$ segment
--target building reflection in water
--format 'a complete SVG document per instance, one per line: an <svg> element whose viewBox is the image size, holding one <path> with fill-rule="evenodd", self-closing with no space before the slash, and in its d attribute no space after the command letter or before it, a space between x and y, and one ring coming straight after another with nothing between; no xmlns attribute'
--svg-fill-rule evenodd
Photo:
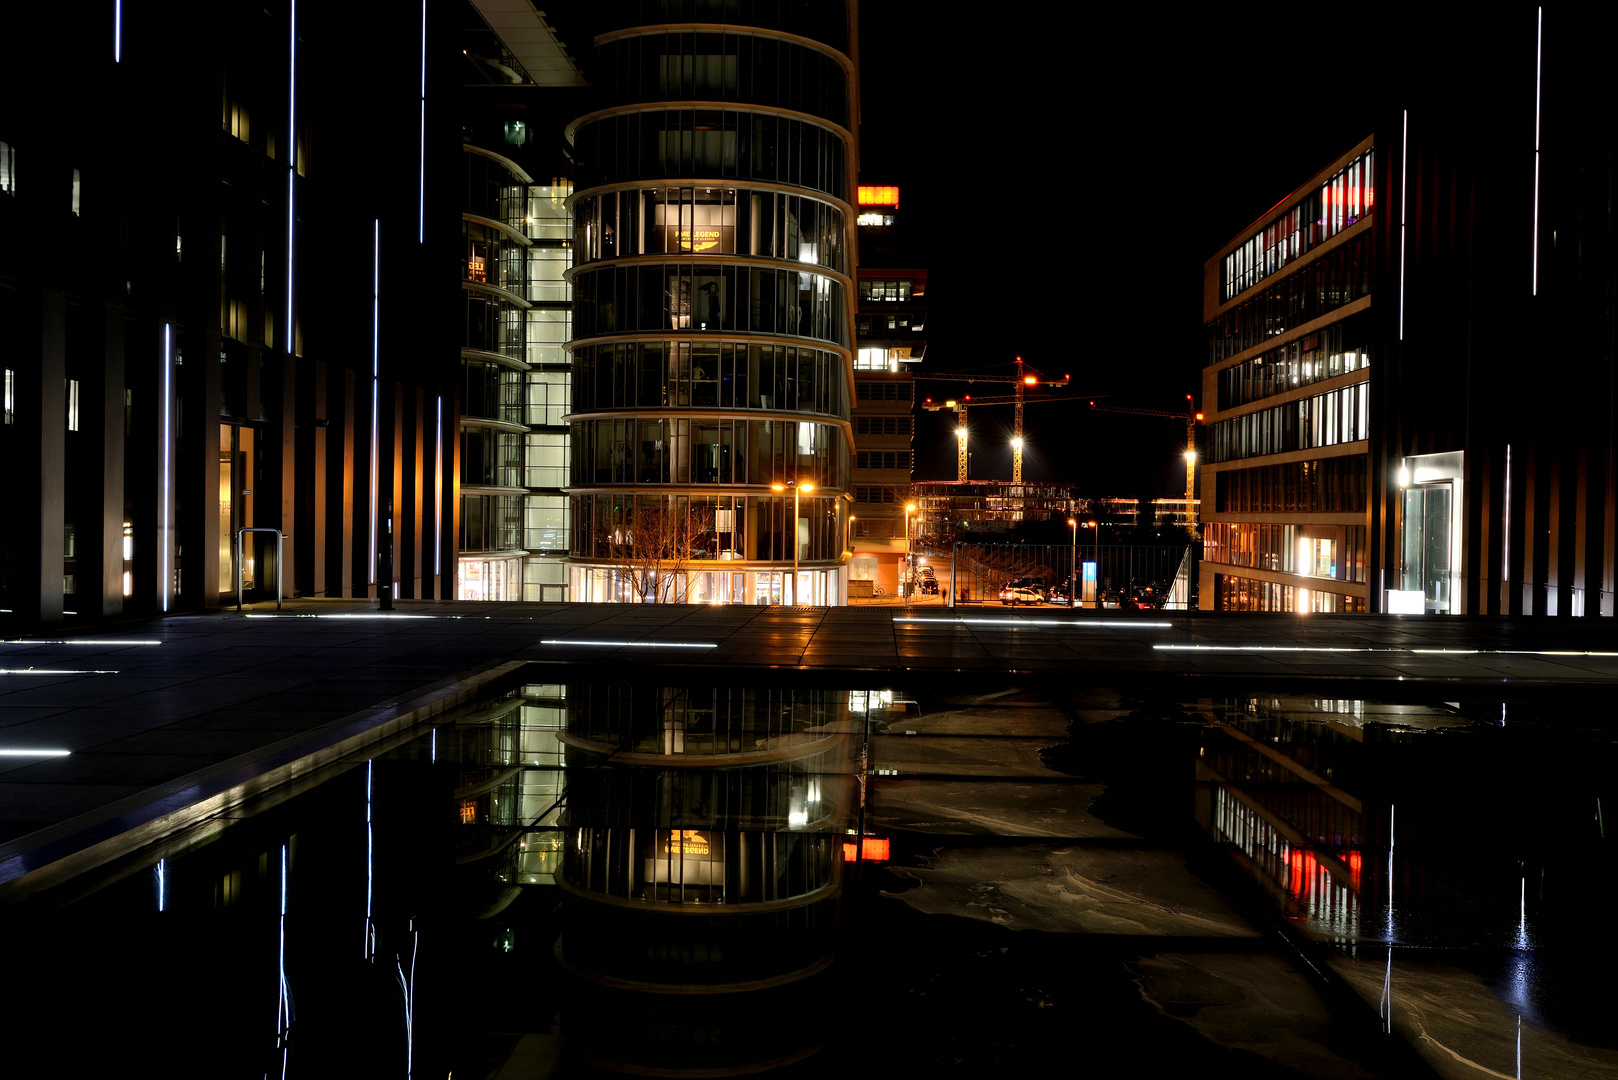
<svg viewBox="0 0 1618 1080"><path fill-rule="evenodd" d="M495 918L529 886L557 885L565 899L554 957L578 982L561 1015L568 1049L581 1063L616 1070L752 1070L795 1061L817 1050L824 1033L815 1025L782 1020L810 1015L833 958L843 872L856 853L867 715L892 700L888 691L653 686L624 683L531 684L438 728L436 754L457 768L455 857L463 906L478 918Z"/></svg>
<svg viewBox="0 0 1618 1080"><path fill-rule="evenodd" d="M1611 748L1567 728L1559 715L1506 726L1499 702L1397 705L1300 697L1284 699L1242 697L1198 703L1208 720L1197 761L1197 821L1273 893L1292 926L1339 951L1347 968L1364 961L1371 996L1379 982L1385 1031L1399 1024L1399 967L1419 967L1430 988L1434 961L1465 966L1492 988L1501 1005L1502 1045L1516 1049L1523 1020L1594 1031L1607 1025L1582 991L1582 972L1559 967L1587 957L1601 935L1575 931L1592 882L1611 880L1610 867L1591 856L1606 845L1598 810Z"/></svg>
<svg viewBox="0 0 1618 1080"><path fill-rule="evenodd" d="M851 713L850 692L814 689L612 686L570 686L559 740L566 748L567 784L558 885L569 895L556 957L580 981L581 991L564 1010L563 1027L581 1060L616 1070L751 1069L790 1062L815 1051L825 1032L801 1021L828 991L823 976L832 960L845 845L858 822L865 703Z"/></svg>

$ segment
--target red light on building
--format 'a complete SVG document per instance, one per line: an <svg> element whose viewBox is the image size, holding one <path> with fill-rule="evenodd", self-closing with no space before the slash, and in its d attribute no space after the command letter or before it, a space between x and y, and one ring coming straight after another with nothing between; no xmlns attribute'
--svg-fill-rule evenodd
<svg viewBox="0 0 1618 1080"><path fill-rule="evenodd" d="M890 860L890 840L885 838L864 837L861 844L863 860L871 862L885 862ZM856 858L856 845L852 842L843 842L842 847L843 862L853 862Z"/></svg>
<svg viewBox="0 0 1618 1080"><path fill-rule="evenodd" d="M899 204L899 188L895 186L876 186L860 185L857 190L857 203L862 206L878 206L898 208Z"/></svg>

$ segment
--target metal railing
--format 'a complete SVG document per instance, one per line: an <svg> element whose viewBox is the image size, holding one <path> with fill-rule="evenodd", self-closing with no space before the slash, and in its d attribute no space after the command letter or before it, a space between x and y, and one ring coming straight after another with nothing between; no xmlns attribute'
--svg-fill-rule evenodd
<svg viewBox="0 0 1618 1080"><path fill-rule="evenodd" d="M1024 581L1042 586L1067 588L1071 581L1082 587L1086 562L1095 564L1094 579L1099 596L1120 602L1150 596L1159 604L1188 565L1186 544L1161 545L1029 544L961 544L937 551L940 560L953 558L950 604L998 602L1001 588Z"/></svg>

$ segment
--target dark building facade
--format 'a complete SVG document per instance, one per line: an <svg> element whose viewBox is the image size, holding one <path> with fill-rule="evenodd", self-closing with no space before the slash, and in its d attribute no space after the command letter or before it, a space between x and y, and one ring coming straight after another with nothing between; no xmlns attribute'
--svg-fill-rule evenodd
<svg viewBox="0 0 1618 1080"><path fill-rule="evenodd" d="M442 596L454 567L457 394L451 307L437 300L453 223L433 221L453 129L427 44L444 12L383 17L363 5L277 2L263 5L106 6L90 14L77 62L63 66L40 54L14 15L6 16L4 86L0 91L0 339L6 398L0 441L6 512L0 516L0 607L22 622L198 609L232 598L240 581L249 599L288 596ZM346 68L359 40L372 52L407 58L396 77L366 83L362 101ZM242 528L280 531L247 534L239 566L233 542Z"/></svg>
<svg viewBox="0 0 1618 1080"><path fill-rule="evenodd" d="M853 3L678 4L623 2L610 9L590 66L600 99L568 128L575 156L571 451L571 598L581 600L838 604L843 602L853 393L855 123L858 110L855 43L856 12Z"/></svg>
<svg viewBox="0 0 1618 1080"><path fill-rule="evenodd" d="M1591 107L1605 96L1590 29L1527 9L1487 30L1465 50L1467 71L1414 74L1405 97L1371 118L1369 134L1218 251L1205 267L1204 314L1210 341L1202 391L1209 432L1202 479L1206 546L1199 591L1203 608L1273 611L1380 611L1470 614L1612 615L1618 551L1615 438L1614 127L1610 109Z"/></svg>

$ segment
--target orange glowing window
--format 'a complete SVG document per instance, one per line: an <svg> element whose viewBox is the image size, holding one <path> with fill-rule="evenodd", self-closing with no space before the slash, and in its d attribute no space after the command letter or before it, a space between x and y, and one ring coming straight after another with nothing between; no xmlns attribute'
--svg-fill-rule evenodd
<svg viewBox="0 0 1618 1080"><path fill-rule="evenodd" d="M864 861L881 862L890 861L890 839L866 837L862 839L863 857ZM853 862L856 858L856 852L855 843L845 841L842 845L843 858L844 862Z"/></svg>
<svg viewBox="0 0 1618 1080"><path fill-rule="evenodd" d="M858 204L862 206L889 206L897 208L899 204L899 188L895 186L877 186L859 185L857 193Z"/></svg>

